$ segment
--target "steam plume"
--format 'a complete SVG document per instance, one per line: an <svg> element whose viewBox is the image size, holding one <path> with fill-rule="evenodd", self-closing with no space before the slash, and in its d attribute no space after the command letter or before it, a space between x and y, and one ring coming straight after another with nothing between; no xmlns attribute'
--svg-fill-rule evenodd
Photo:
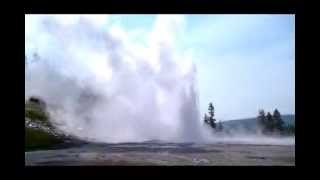
<svg viewBox="0 0 320 180"><path fill-rule="evenodd" d="M202 139L199 117L195 76L196 68L192 63L176 52L172 45L175 35L179 30L179 26L184 20L178 17L159 16L145 46L130 41L126 33L115 27L106 28L100 15L98 20L92 16L30 16L26 15L26 54L29 61L26 68L26 82L25 92L26 98L33 95L41 97L47 102L52 122L65 133L74 135L84 139L103 142L141 141L155 139L170 141L198 141ZM37 53L37 57L32 56Z"/></svg>

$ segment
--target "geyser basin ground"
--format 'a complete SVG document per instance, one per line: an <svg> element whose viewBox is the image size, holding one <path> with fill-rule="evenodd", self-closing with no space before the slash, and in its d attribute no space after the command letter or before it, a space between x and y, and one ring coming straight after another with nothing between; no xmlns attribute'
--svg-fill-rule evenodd
<svg viewBox="0 0 320 180"><path fill-rule="evenodd" d="M118 166L128 165L132 166L151 165L169 166L174 165L202 165L206 166L217 165L238 165L242 166L251 165L276 165L295 166L295 145L273 145L223 144L221 143L211 144L177 143L119 143L117 144L87 144L80 147L77 147L65 149L41 151L25 152L25 159L26 165L61 165L91 165L96 166L103 165L107 166L112 165L120 165Z"/></svg>

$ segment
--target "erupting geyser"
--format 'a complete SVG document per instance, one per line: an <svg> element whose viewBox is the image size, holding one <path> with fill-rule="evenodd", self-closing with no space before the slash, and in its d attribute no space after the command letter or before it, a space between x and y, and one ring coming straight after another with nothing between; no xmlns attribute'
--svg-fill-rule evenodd
<svg viewBox="0 0 320 180"><path fill-rule="evenodd" d="M181 20L177 17L161 17L157 20L151 33L147 35L147 43L138 44L131 40L121 29L111 26L105 27L93 20L92 16L72 16L69 20L64 16L26 16L26 54L27 58L25 96L40 96L48 105L51 120L58 128L66 133L94 141L105 142L117 142L142 141L155 139L169 141L198 141L202 139L200 116L198 110L198 101L195 78L196 69L191 60L179 54L171 46L172 40Z"/></svg>

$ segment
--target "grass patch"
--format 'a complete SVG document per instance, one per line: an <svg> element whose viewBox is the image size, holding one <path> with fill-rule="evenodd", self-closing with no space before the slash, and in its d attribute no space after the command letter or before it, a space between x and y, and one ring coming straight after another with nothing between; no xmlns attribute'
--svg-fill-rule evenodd
<svg viewBox="0 0 320 180"><path fill-rule="evenodd" d="M25 149L26 151L44 149L49 149L53 147L58 144L63 142L61 139L49 133L39 129L29 128L25 128Z"/></svg>
<svg viewBox="0 0 320 180"><path fill-rule="evenodd" d="M49 122L49 117L47 113L40 105L30 102L29 102L25 104L25 117L29 118L32 121L37 121L47 126L51 126L51 124Z"/></svg>
<svg viewBox="0 0 320 180"><path fill-rule="evenodd" d="M28 151L32 150L49 149L60 143L64 142L61 138L57 137L43 129L33 128L25 126L25 150ZM25 117L29 119L32 122L39 125L40 126L46 127L50 129L54 128L53 127L49 120L49 116L43 103L42 105L40 100L36 101L35 99L32 101L27 101L25 105Z"/></svg>

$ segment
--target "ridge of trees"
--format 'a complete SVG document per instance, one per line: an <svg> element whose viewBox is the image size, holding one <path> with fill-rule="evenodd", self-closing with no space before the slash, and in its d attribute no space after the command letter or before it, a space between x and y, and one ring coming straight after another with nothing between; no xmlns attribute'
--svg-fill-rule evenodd
<svg viewBox="0 0 320 180"><path fill-rule="evenodd" d="M278 134L285 135L295 134L295 125L289 125L291 124L285 125L285 124L281 115L281 114L277 108L273 111L272 115L270 112L265 113L264 109L259 110L257 118L258 130L261 130L262 133L266 135ZM203 119L204 119L204 123L210 127L216 132L220 132L225 131L225 130L221 121L217 122L216 118L215 117L215 109L212 103L210 101L208 108L208 113L205 113Z"/></svg>
<svg viewBox="0 0 320 180"><path fill-rule="evenodd" d="M258 126L263 134L272 134L276 133L281 134L294 134L295 132L295 126L293 125L289 125L285 126L285 124L278 109L275 109L272 114L269 112L267 112L267 115L263 109L260 109L258 115L257 120Z"/></svg>

